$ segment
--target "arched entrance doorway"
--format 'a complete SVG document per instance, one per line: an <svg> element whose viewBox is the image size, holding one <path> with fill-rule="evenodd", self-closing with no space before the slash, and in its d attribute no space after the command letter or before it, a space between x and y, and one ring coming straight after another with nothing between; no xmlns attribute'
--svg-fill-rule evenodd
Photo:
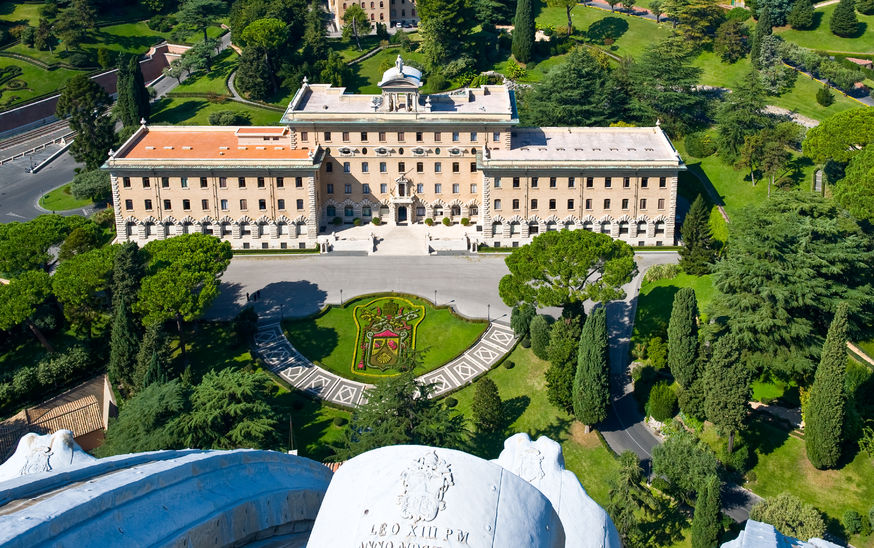
<svg viewBox="0 0 874 548"><path fill-rule="evenodd" d="M397 222L401 223L402 222L406 222L408 218L408 211L406 206L398 206L397 211Z"/></svg>

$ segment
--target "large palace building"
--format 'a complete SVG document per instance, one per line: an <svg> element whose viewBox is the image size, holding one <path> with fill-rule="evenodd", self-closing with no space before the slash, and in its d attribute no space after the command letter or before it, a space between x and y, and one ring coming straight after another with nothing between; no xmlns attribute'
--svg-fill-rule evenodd
<svg viewBox="0 0 874 548"><path fill-rule="evenodd" d="M275 127L142 126L118 151L112 152L104 168L110 170L119 241L145 242L191 232L206 232L230 241L234 248L271 249L314 247L318 234L333 224L367 223L377 216L384 223L401 225L448 218L455 224L467 222L473 239L490 246L519 246L540 232L565 228L594 230L639 246L674 245L678 171L686 167L660 127L561 127L541 128L519 127L514 94L508 87L491 85L432 95L419 94L423 76L418 70L404 65L400 57L379 83L382 94L349 94L330 85L304 83Z"/></svg>

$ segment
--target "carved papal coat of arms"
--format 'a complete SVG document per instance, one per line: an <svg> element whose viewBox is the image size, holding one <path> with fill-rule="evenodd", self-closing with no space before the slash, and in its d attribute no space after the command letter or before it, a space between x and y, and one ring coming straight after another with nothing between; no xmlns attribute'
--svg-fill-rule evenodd
<svg viewBox="0 0 874 548"><path fill-rule="evenodd" d="M404 490L402 494L398 496L397 502L401 506L402 516L415 522L422 521L432 521L446 505L442 498L449 487L454 485L452 473L449 464L444 460L439 458L434 450L413 461L401 475Z"/></svg>

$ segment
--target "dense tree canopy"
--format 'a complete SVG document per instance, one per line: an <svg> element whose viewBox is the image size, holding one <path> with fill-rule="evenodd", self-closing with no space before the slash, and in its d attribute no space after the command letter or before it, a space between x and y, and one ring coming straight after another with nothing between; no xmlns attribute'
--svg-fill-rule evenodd
<svg viewBox="0 0 874 548"><path fill-rule="evenodd" d="M606 322L606 307L598 306L586 319L579 342L576 355L577 361L572 393L573 413L578 420L588 427L599 423L606 419L610 398L610 376L609 347Z"/></svg>
<svg viewBox="0 0 874 548"><path fill-rule="evenodd" d="M581 326L578 322L566 319L560 319L551 326L550 339L546 351L550 366L545 375L547 386L547 397L552 404L566 412L573 413L573 390L574 380L577 368L577 355L581 330Z"/></svg>
<svg viewBox="0 0 874 548"><path fill-rule="evenodd" d="M25 271L44 268L52 258L48 251L52 246L60 244L72 230L86 223L85 219L79 216L63 217L59 215L42 215L30 221L0 224L0 272L13 277Z"/></svg>
<svg viewBox="0 0 874 548"><path fill-rule="evenodd" d="M667 362L672 375L683 388L688 388L698 375L697 366L698 342L697 315L698 316L696 293L692 288L681 288L674 297L668 329L668 355Z"/></svg>
<svg viewBox="0 0 874 548"><path fill-rule="evenodd" d="M765 92L758 73L754 69L745 75L719 108L717 115L716 141L720 157L728 163L734 163L737 159L747 137L770 125L770 120L765 113Z"/></svg>
<svg viewBox="0 0 874 548"><path fill-rule="evenodd" d="M867 145L874 142L874 109L863 107L856 109L842 112L831 116L815 127L808 131L802 145L804 154L820 164L830 160L847 162Z"/></svg>
<svg viewBox="0 0 874 548"><path fill-rule="evenodd" d="M744 427L749 408L749 401L751 394L750 384L752 375L749 367L740 359L742 346L738 341L730 336L722 336L714 345L713 353L707 363L702 377L705 393L705 406L707 418L713 423L721 434L728 436L728 453L733 451L735 433Z"/></svg>
<svg viewBox="0 0 874 548"><path fill-rule="evenodd" d="M219 16L225 9L225 4L220 0L185 0L182 4L178 15L180 23L201 31L202 29L204 41L208 39L207 31L207 27L217 20Z"/></svg>
<svg viewBox="0 0 874 548"><path fill-rule="evenodd" d="M185 445L179 427L179 417L188 410L188 391L178 380L163 384L156 383L147 387L140 393L124 402L120 408L118 418L111 423L106 435L106 441L98 450L98 455L105 456L138 452L183 448Z"/></svg>
<svg viewBox="0 0 874 548"><path fill-rule="evenodd" d="M87 251L61 263L52 277L53 292L62 306L65 318L75 327L88 328L109 310L109 290L111 285L114 257L118 249L117 245Z"/></svg>
<svg viewBox="0 0 874 548"><path fill-rule="evenodd" d="M866 146L863 150L851 159L845 171L845 176L832 187L835 200L857 218L866 220L870 222L874 221L874 142Z"/></svg>
<svg viewBox="0 0 874 548"><path fill-rule="evenodd" d="M51 281L49 275L42 271L29 271L12 280L9 284L0 284L0 330L6 330L21 324L27 324L34 334L49 351L53 350L34 324L32 318L38 306L42 304L48 297L51 291Z"/></svg>
<svg viewBox="0 0 874 548"><path fill-rule="evenodd" d="M826 526L821 513L812 505L804 503L797 497L787 493L768 498L755 505L750 512L750 519L763 522L773 525L782 534L799 539L822 538L826 531Z"/></svg>
<svg viewBox="0 0 874 548"><path fill-rule="evenodd" d="M113 121L103 113L111 104L111 98L100 85L82 73L68 80L57 102L56 115L60 118L69 118L69 126L78 134L70 148L71 155L78 161L84 163L88 170L98 169L107 158L107 154L115 139Z"/></svg>
<svg viewBox="0 0 874 548"><path fill-rule="evenodd" d="M819 355L823 337L839 302L846 301L850 312L849 335L858 340L868 339L866 327L872 325L872 270L869 265L874 264L874 243L854 219L844 213L831 201L814 195L784 192L776 195L762 205L742 211L729 227L731 245L726 256L715 268L714 283L718 290L713 303L717 316L721 314L728 331L742 348L748 350L747 361L754 367L765 368L785 377L810 378Z"/></svg>
<svg viewBox="0 0 874 548"><path fill-rule="evenodd" d="M632 248L625 242L612 239L609 235L583 230L563 230L546 232L535 237L531 243L516 249L504 260L511 273L502 278L499 285L499 293L504 303L510 306L520 302L526 302L541 306L560 306L568 302L590 299L603 302L624 297L623 285L629 282L636 269Z"/></svg>
<svg viewBox="0 0 874 548"><path fill-rule="evenodd" d="M470 3L466 0L421 0L416 3L420 18L419 29L423 39L421 49L431 70L438 70L451 60L455 59L464 47L468 34L474 23Z"/></svg>
<svg viewBox="0 0 874 548"><path fill-rule="evenodd" d="M705 443L700 441L690 432L682 428L671 429L663 444L654 447L652 465L654 474L666 478L679 495L686 500L691 500L694 496L704 485L708 478L717 474L719 464L714 453Z"/></svg>

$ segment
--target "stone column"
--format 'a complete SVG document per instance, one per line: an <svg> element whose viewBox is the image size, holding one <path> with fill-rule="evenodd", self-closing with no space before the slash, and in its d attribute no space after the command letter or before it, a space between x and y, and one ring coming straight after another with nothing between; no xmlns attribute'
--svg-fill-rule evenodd
<svg viewBox="0 0 874 548"><path fill-rule="evenodd" d="M279 235L279 225L275 222L271 222L268 226L269 231L269 235L271 239L278 239Z"/></svg>
<svg viewBox="0 0 874 548"><path fill-rule="evenodd" d="M464 204L460 206L460 211L462 219L463 218L469 218L469 206Z"/></svg>
<svg viewBox="0 0 874 548"><path fill-rule="evenodd" d="M547 229L546 228L547 224L545 220L540 220L538 223L538 232L542 234L543 233L545 233Z"/></svg>
<svg viewBox="0 0 874 548"><path fill-rule="evenodd" d="M489 238L493 237L493 231L491 213L491 194L490 190L492 182L490 177L483 176L482 185L482 202L480 214L480 223L482 227L483 238ZM484 136L488 139L488 135Z"/></svg>
<svg viewBox="0 0 874 548"><path fill-rule="evenodd" d="M651 239L654 238L655 222L654 220L649 220L648 222L647 220L646 235L647 239ZM650 243L646 241L647 245Z"/></svg>
<svg viewBox="0 0 874 548"><path fill-rule="evenodd" d="M317 186L316 173L311 176L306 178L306 182L308 190L307 197L307 209L308 215L306 220L307 230L307 238L309 242L314 243L317 237L319 220L319 212L317 200ZM288 229L291 230L291 224Z"/></svg>
<svg viewBox="0 0 874 548"><path fill-rule="evenodd" d="M394 202L389 201L388 208L389 210L387 224L394 227L397 223L396 216L396 207Z"/></svg>
<svg viewBox="0 0 874 548"><path fill-rule="evenodd" d="M502 237L506 239L511 239L512 237L511 230L512 226L511 222L505 220L502 224Z"/></svg>
<svg viewBox="0 0 874 548"><path fill-rule="evenodd" d="M615 219L611 221L611 225L610 236L614 239L618 239L619 237L619 221Z"/></svg>
<svg viewBox="0 0 874 548"><path fill-rule="evenodd" d="M239 223L232 223L231 227L232 237L234 239L240 239L242 236L242 231L241 227Z"/></svg>
<svg viewBox="0 0 874 548"><path fill-rule="evenodd" d="M261 235L261 230L262 224L259 222L250 223L250 224L252 236L253 239L260 239Z"/></svg>
<svg viewBox="0 0 874 548"><path fill-rule="evenodd" d="M146 225L143 221L141 223L137 225L138 237L140 241L139 243L145 242L146 238L147 238L146 231Z"/></svg>
<svg viewBox="0 0 874 548"><path fill-rule="evenodd" d="M297 239L299 234L299 232L298 223L294 222L288 224L289 236L290 239Z"/></svg>
<svg viewBox="0 0 874 548"><path fill-rule="evenodd" d="M525 239L529 238L530 232L530 226L528 221L527 220L522 223L521 228L521 237Z"/></svg>

